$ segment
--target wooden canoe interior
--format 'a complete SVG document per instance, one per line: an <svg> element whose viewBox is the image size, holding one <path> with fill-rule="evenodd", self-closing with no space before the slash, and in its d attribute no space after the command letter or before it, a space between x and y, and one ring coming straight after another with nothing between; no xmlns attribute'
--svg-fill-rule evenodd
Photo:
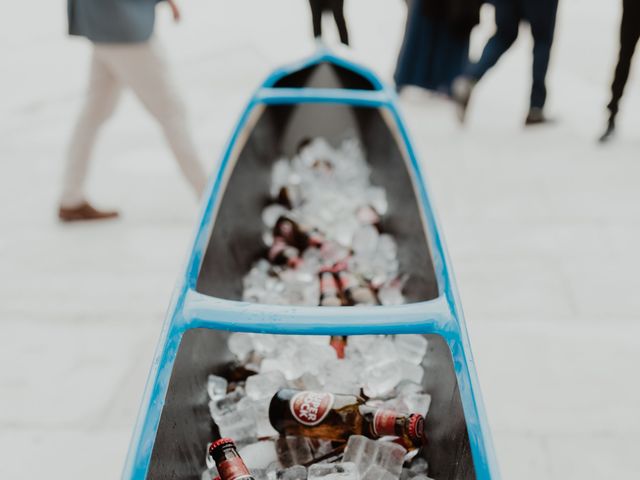
<svg viewBox="0 0 640 480"><path fill-rule="evenodd" d="M205 450L207 443L216 438L217 433L209 413L206 386L207 376L212 373L222 374L225 365L233 358L226 346L227 332L199 328L188 330L184 335L179 348L173 370L153 449L150 467L147 478L155 480L198 480L205 467ZM429 462L429 474L436 480L473 480L475 476L466 425L451 355L448 346L440 335L425 335L429 342L428 352L423 363L424 371L423 389L433 397L425 425L428 445L419 452Z"/></svg>

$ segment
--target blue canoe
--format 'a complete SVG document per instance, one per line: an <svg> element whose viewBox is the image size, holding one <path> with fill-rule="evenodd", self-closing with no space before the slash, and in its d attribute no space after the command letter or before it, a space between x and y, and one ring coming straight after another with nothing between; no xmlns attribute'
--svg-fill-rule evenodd
<svg viewBox="0 0 640 480"><path fill-rule="evenodd" d="M330 335L397 334L424 334L429 341L429 359L423 385L433 398L424 428L429 442L426 452L430 476L438 480L500 478L462 311L447 253L431 204L421 168L396 105L396 94L369 70L322 50L312 57L273 72L251 98L231 136L218 171L210 185L188 262L173 298L151 370L123 474L124 479L198 479L205 468L204 447L212 439L213 429L207 406L206 376L231 357L225 342L230 332ZM281 155L292 155L303 138L322 136L333 142L356 135L365 149L372 172L372 182L387 189L389 211L382 226L398 240L400 270L411 275L406 287L407 304L401 306L347 307L308 307L250 304L242 301L242 277L263 251L260 212L268 200L271 163Z"/></svg>

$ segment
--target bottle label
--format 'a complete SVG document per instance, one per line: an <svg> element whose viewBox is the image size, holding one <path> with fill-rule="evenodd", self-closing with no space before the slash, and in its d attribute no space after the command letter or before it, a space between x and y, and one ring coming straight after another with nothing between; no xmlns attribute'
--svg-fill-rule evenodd
<svg viewBox="0 0 640 480"><path fill-rule="evenodd" d="M335 278L330 272L326 272L321 275L320 284L320 288L322 293L327 294L337 294L337 284Z"/></svg>
<svg viewBox="0 0 640 480"><path fill-rule="evenodd" d="M309 391L303 391L295 394L290 401L290 409L293 416L300 424L307 426L316 426L324 420L333 406L334 402L334 395L330 393L315 392Z"/></svg>
<svg viewBox="0 0 640 480"><path fill-rule="evenodd" d="M232 480L249 479L253 477L244 463L241 457L235 457L222 462L217 466L221 479L226 480Z"/></svg>
<svg viewBox="0 0 640 480"><path fill-rule="evenodd" d="M389 410L379 409L375 414L373 424L373 428L374 432L378 437L387 436L395 436L396 434L395 428L396 422L397 412Z"/></svg>

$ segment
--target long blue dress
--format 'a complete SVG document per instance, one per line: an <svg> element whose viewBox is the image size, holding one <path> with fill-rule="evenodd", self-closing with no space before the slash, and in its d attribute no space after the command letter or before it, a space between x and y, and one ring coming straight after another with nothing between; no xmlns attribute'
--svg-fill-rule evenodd
<svg viewBox="0 0 640 480"><path fill-rule="evenodd" d="M398 90L407 85L411 85L450 95L453 80L462 73L468 62L469 52L469 35L461 34L453 29L446 20L427 16L424 11L424 4L422 0L410 0L405 33L394 76L395 83Z"/></svg>

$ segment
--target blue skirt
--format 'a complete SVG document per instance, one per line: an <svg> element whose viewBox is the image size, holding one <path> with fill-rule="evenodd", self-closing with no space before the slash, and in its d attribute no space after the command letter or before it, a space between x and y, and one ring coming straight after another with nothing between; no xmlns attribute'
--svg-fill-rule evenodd
<svg viewBox="0 0 640 480"><path fill-rule="evenodd" d="M395 83L398 90L407 85L416 86L450 95L452 82L457 76L461 75L468 62L469 54L469 36L464 36L452 31L449 25L444 21L426 16L423 12L423 2L419 0L412 0L410 3L405 33L394 76Z"/></svg>

